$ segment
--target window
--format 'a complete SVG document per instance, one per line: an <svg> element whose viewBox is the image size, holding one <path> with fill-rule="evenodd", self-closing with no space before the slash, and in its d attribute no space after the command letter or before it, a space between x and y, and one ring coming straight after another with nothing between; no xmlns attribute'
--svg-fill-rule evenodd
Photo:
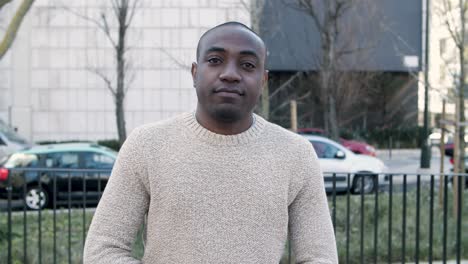
<svg viewBox="0 0 468 264"><path fill-rule="evenodd" d="M446 50L446 41L448 40L444 39L440 39L439 41L440 55L441 56L443 56L445 54Z"/></svg>
<svg viewBox="0 0 468 264"><path fill-rule="evenodd" d="M84 158L85 168L90 169L112 169L114 163L114 159L111 157L103 154L90 152L88 152L84 154Z"/></svg>
<svg viewBox="0 0 468 264"><path fill-rule="evenodd" d="M78 153L66 152L62 152L60 153L52 153L47 155L46 162L46 167L61 168L78 168L79 166L79 158Z"/></svg>
<svg viewBox="0 0 468 264"><path fill-rule="evenodd" d="M312 144L316 152L318 157L328 159L335 158L336 154L339 150L339 149L332 145L324 142L315 141L311 141Z"/></svg>

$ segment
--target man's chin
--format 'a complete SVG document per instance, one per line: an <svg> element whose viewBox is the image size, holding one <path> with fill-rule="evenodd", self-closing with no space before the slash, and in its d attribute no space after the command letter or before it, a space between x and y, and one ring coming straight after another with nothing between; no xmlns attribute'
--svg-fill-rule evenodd
<svg viewBox="0 0 468 264"><path fill-rule="evenodd" d="M242 119L243 117L243 112L238 109L234 107L224 106L220 107L217 107L213 112L213 116L218 120L222 122L226 122L229 123L238 121Z"/></svg>

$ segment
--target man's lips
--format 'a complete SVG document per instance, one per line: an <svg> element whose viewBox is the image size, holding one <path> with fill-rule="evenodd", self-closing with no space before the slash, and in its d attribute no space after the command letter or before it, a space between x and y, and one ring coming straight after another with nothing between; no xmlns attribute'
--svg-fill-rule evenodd
<svg viewBox="0 0 468 264"><path fill-rule="evenodd" d="M214 90L214 93L222 95L236 95L243 96L244 94L241 90L233 88L219 88Z"/></svg>

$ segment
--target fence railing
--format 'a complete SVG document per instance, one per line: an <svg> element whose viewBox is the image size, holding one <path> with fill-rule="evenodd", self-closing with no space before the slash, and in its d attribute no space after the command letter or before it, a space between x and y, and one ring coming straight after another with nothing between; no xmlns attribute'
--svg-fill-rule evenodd
<svg viewBox="0 0 468 264"><path fill-rule="evenodd" d="M390 174L382 175L330 174L326 173L325 184L328 195L331 215L336 237L340 263L384 263L427 262L453 260L460 264L463 259L468 259L468 176L464 174L456 175ZM94 211L110 172L101 170L44 170L16 169L9 172L23 177L8 177L8 181L0 183L1 193L4 199L0 203L0 263L81 263L83 246ZM141 257L144 251L141 233L134 247L133 252L135 257ZM294 263L294 257L287 246L281 263ZM32 210L35 206L45 208L42 210Z"/></svg>

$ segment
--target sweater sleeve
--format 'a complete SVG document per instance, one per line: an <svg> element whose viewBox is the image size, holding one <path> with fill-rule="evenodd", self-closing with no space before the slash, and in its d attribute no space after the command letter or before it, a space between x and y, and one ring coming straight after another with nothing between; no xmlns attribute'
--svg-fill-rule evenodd
<svg viewBox="0 0 468 264"><path fill-rule="evenodd" d="M302 169L302 174L304 175L303 184L297 195L289 207L289 228L291 245L296 259L296 263L307 264L331 264L338 263L336 243L325 191L323 177L316 154L311 145L308 157L303 158L308 161Z"/></svg>
<svg viewBox="0 0 468 264"><path fill-rule="evenodd" d="M135 240L137 233L143 222L149 206L149 187L144 156L144 145L143 140L140 135L138 127L127 139L120 150L109 179L93 218L88 232L84 250L84 263L110 263L114 264L123 263L142 263L131 256L132 246Z"/></svg>

